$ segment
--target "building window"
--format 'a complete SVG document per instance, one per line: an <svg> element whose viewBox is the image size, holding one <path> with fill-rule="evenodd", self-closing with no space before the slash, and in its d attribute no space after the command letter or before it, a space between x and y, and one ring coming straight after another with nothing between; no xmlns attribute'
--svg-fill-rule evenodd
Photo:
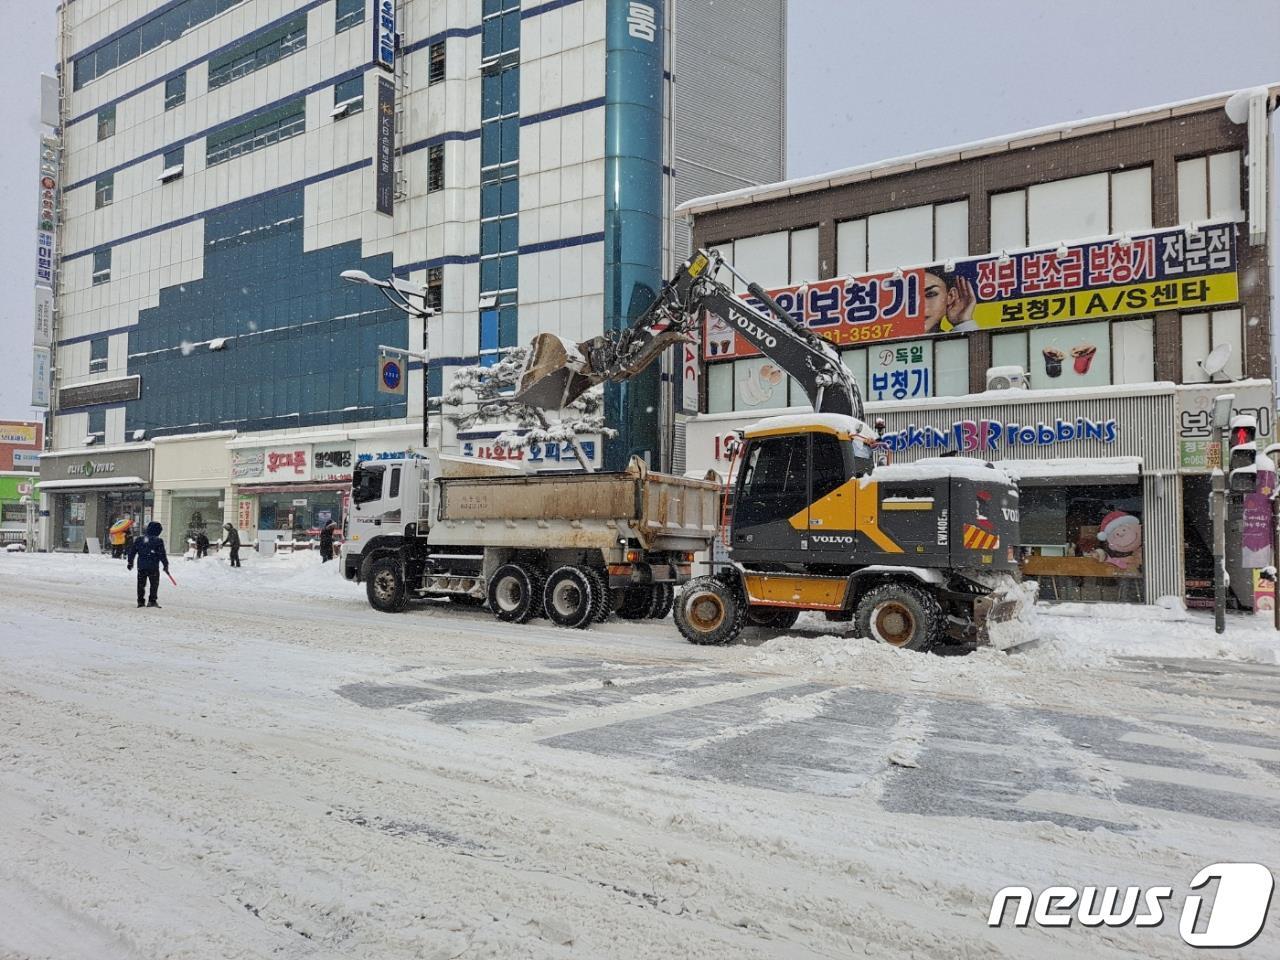
<svg viewBox="0 0 1280 960"><path fill-rule="evenodd" d="M519 49L520 37L520 0L485 0L483 7L482 34L482 57L486 59Z"/></svg>
<svg viewBox="0 0 1280 960"><path fill-rule="evenodd" d="M111 248L93 251L93 263L92 284L97 285L108 282L111 277Z"/></svg>
<svg viewBox="0 0 1280 960"><path fill-rule="evenodd" d="M363 108L364 88L364 75L358 75L336 83L334 88L334 104L332 115L337 119L361 112Z"/></svg>
<svg viewBox="0 0 1280 960"><path fill-rule="evenodd" d="M208 88L212 90L268 66L305 48L307 43L306 28L307 13L303 12L291 18L285 23L263 36L256 36L237 45L231 50L209 60Z"/></svg>
<svg viewBox="0 0 1280 960"><path fill-rule="evenodd" d="M97 178L95 182L95 209L100 209L113 203L114 190L114 174L109 173Z"/></svg>
<svg viewBox="0 0 1280 960"><path fill-rule="evenodd" d="M78 90L85 84L133 60L170 41L175 40L191 29L245 0L180 0L180 2L168 4L146 19L135 22L131 28L96 46L77 57L73 65L73 88Z"/></svg>
<svg viewBox="0 0 1280 960"><path fill-rule="evenodd" d="M114 135L116 127L116 108L114 104L100 109L97 115L97 140L102 141Z"/></svg>
<svg viewBox="0 0 1280 960"><path fill-rule="evenodd" d="M207 165L211 166L291 138L305 132L305 99L296 99L289 104L271 111L253 116L247 120L224 129L206 138Z"/></svg>
<svg viewBox="0 0 1280 960"><path fill-rule="evenodd" d="M992 366L1019 365L1030 375L1032 388L1054 389L1129 383L1145 383L1154 381L1154 322L1150 317L1130 320L1082 323L1050 324L992 336Z"/></svg>
<svg viewBox="0 0 1280 960"><path fill-rule="evenodd" d="M108 364L109 342L109 337L98 337L89 341L90 349L89 374L105 372Z"/></svg>
<svg viewBox="0 0 1280 960"><path fill-rule="evenodd" d="M1186 224L1200 221L1225 219L1237 221L1244 219L1241 185L1241 155L1238 150L1179 161L1177 165L1178 211L1179 223Z"/></svg>
<svg viewBox="0 0 1280 960"><path fill-rule="evenodd" d="M942 204L928 204L837 223L837 275L853 276L969 256L967 200Z"/></svg>
<svg viewBox="0 0 1280 960"><path fill-rule="evenodd" d="M429 54L428 86L444 81L446 73L446 46L445 41L439 41L430 45Z"/></svg>
<svg viewBox="0 0 1280 960"><path fill-rule="evenodd" d="M335 14L335 33L341 33L365 21L365 14L366 0L337 0Z"/></svg>
<svg viewBox="0 0 1280 960"><path fill-rule="evenodd" d="M158 179L162 182L168 182L182 177L184 169L184 145L179 144L168 149L163 153L162 170Z"/></svg>
<svg viewBox="0 0 1280 960"><path fill-rule="evenodd" d="M818 232L817 227L760 235L713 245L720 253L724 260L749 280L758 283L767 290L784 287L819 279L818 250ZM736 277L729 280L737 293L745 292L745 287Z"/></svg>
<svg viewBox="0 0 1280 960"><path fill-rule="evenodd" d="M1241 310L1237 308L1206 313L1184 314L1181 319L1182 367L1182 383L1203 383L1211 381L1200 365L1213 349L1224 344L1230 345L1230 355L1222 374L1233 381L1244 377L1243 362L1243 327Z"/></svg>
<svg viewBox="0 0 1280 960"><path fill-rule="evenodd" d="M426 306L440 312L443 308L443 278L444 274L443 267L432 267L427 270L426 295Z"/></svg>
<svg viewBox="0 0 1280 960"><path fill-rule="evenodd" d="M164 107L166 111L184 103L186 99L186 73L184 72L168 78L165 82L165 94Z"/></svg>
<svg viewBox="0 0 1280 960"><path fill-rule="evenodd" d="M990 199L990 248L992 252L1068 242L1084 238L1150 229L1152 225L1151 168L1095 174L1038 184L1022 189L992 195Z"/></svg>
<svg viewBox="0 0 1280 960"><path fill-rule="evenodd" d="M427 193L438 191L445 187L444 144L436 144L428 147L427 170Z"/></svg>
<svg viewBox="0 0 1280 960"><path fill-rule="evenodd" d="M105 408L96 408L87 412L87 428L86 435L95 437L100 440L105 439L105 426L106 412Z"/></svg>

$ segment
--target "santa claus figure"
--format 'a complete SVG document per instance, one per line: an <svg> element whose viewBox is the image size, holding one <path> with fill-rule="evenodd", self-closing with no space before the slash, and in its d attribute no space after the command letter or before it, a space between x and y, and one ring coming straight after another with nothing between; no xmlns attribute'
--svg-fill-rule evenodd
<svg viewBox="0 0 1280 960"><path fill-rule="evenodd" d="M1112 565L1122 570L1137 571L1141 568L1142 558L1142 532L1141 523L1138 518L1122 511L1111 511L1102 519L1096 538L1103 545L1093 553L1095 559Z"/></svg>

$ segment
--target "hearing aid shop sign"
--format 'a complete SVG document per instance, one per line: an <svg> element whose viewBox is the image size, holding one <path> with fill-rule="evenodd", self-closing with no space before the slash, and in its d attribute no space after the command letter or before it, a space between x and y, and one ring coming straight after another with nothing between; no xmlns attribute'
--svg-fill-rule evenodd
<svg viewBox="0 0 1280 960"><path fill-rule="evenodd" d="M1080 440L1092 440L1112 445L1118 436L1118 425L1114 419L1098 420L1079 417L1072 419L1057 419L1051 423L1038 422L1032 425L994 420L957 420L948 428L941 429L930 425L919 427L914 424L894 433L887 433L880 439L889 450L895 452L917 449L936 451L980 454L1010 447L1032 447L1045 448Z"/></svg>
<svg viewBox="0 0 1280 960"><path fill-rule="evenodd" d="M862 276L830 279L768 291L783 310L821 336L842 347L926 336L1031 326L1075 320L1100 319L1234 303L1239 299L1234 223L1214 223L992 255ZM705 321L703 355L708 361L749 357L760 353L732 326L732 319L709 314ZM763 313L764 306L745 293L742 297Z"/></svg>

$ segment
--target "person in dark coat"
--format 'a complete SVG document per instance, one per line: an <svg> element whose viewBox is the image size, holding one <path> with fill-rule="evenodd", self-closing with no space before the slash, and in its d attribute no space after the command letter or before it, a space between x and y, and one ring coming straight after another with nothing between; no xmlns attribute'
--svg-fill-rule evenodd
<svg viewBox="0 0 1280 960"><path fill-rule="evenodd" d="M210 542L204 530L197 531L195 539L196 553L196 558L199 559L206 557L210 546Z"/></svg>
<svg viewBox="0 0 1280 960"><path fill-rule="evenodd" d="M320 555L323 563L332 560L334 556L334 538L337 527L337 523L331 520L322 528L320 535L319 542Z"/></svg>
<svg viewBox="0 0 1280 960"><path fill-rule="evenodd" d="M169 573L169 565L163 540L160 535L163 528L159 522L153 521L145 527L145 535L137 538L130 544L127 555L128 569L132 571L136 561L137 567L137 602L139 608L145 606L159 608L157 600L160 568ZM144 600L144 595L149 584L149 598Z"/></svg>
<svg viewBox="0 0 1280 960"><path fill-rule="evenodd" d="M230 550L230 565L233 567L241 567L239 552L241 543L238 530L229 522L224 525L225 535L219 546L229 546Z"/></svg>

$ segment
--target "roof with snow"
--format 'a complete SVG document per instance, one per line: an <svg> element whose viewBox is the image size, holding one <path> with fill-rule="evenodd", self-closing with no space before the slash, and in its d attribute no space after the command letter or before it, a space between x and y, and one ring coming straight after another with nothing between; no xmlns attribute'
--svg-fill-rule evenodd
<svg viewBox="0 0 1280 960"><path fill-rule="evenodd" d="M1199 113L1224 106L1236 94L1280 95L1280 81L1268 85L1225 92L1181 101L1063 123L873 162L839 170L691 199L677 207L677 213L687 217L768 200L781 199L852 183L898 175L933 166L1026 148L1186 114Z"/></svg>

